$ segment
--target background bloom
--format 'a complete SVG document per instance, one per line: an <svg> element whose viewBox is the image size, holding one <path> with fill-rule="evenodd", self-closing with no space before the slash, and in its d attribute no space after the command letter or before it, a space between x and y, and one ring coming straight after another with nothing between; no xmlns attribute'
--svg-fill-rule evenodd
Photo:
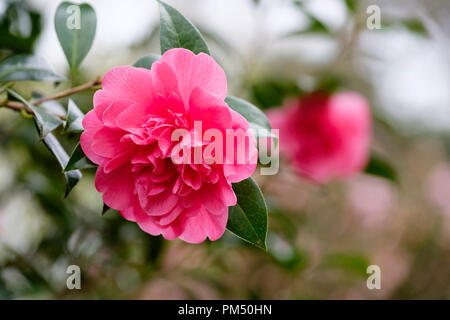
<svg viewBox="0 0 450 320"><path fill-rule="evenodd" d="M284 153L302 175L317 182L324 183L335 178L344 178L363 169L367 161L371 132L371 119L369 106L365 98L355 92L344 92L331 95L316 91L300 100L291 100L282 108L269 110L268 115L271 124L274 129L280 129L280 151Z"/></svg>
<svg viewBox="0 0 450 320"><path fill-rule="evenodd" d="M153 235L161 234L167 239L180 238L188 242L197 243L207 239L216 240L223 234L228 217L228 207L236 204L236 197L230 184L250 177L256 165L253 160L257 155L253 137L242 147L246 149L247 161L243 164L208 164L204 162L197 164L175 164L170 158L172 148L179 142L171 140L172 132L177 129L185 129L193 133L194 122L200 121L204 130L213 128L221 131L225 137L226 128L248 130L248 123L242 116L230 109L224 101L227 91L226 77L223 71L210 56L202 53L195 55L186 49L173 49L164 53L159 62L153 64L151 70L126 66L113 68L104 77L102 90L97 91L94 97L94 108L84 118L83 125L85 130L81 137L81 145L86 155L99 166L95 181L97 190L103 193L103 200L110 207L118 210L124 218L137 222L141 229ZM198 147L205 148L209 141L192 141L190 148Z"/></svg>

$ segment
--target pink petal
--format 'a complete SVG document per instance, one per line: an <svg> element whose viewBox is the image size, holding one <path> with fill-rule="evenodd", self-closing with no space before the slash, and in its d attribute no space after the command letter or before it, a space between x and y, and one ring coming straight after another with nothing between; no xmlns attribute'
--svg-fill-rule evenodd
<svg viewBox="0 0 450 320"><path fill-rule="evenodd" d="M145 213L142 209L135 209L135 214L136 220L140 228L144 231L152 235L156 236L162 234L164 238L168 240L172 240L178 237L182 231L181 225L176 221L166 226L160 225L157 221L159 217L150 216Z"/></svg>
<svg viewBox="0 0 450 320"><path fill-rule="evenodd" d="M215 96L199 88L194 88L189 101L190 110L189 108L189 114L192 126L194 121L201 121L203 132L209 129L216 129L222 131L225 136L225 129L230 127L232 120L231 110L226 103L220 100Z"/></svg>
<svg viewBox="0 0 450 320"><path fill-rule="evenodd" d="M153 196L149 196L146 202L146 206L142 208L150 215L157 216L163 215L168 213L177 205L179 201L179 197L173 194L169 188L167 190L160 194Z"/></svg>
<svg viewBox="0 0 450 320"><path fill-rule="evenodd" d="M114 98L114 101L123 99L135 101L136 103L144 105L151 105L153 95L152 82L152 75L150 70L142 68L137 68L130 66L119 66L113 68L106 73L102 81L102 86L104 91L107 96Z"/></svg>
<svg viewBox="0 0 450 320"><path fill-rule="evenodd" d="M102 124L98 118L94 110L90 110L85 116L83 120L83 126L85 130L81 135L80 140L80 144L82 149L84 153L90 160L99 165L105 161L105 157L103 157L94 152L92 146L94 141L94 137L99 129L101 128Z"/></svg>
<svg viewBox="0 0 450 320"><path fill-rule="evenodd" d="M129 163L134 153L134 148L130 148L116 155L111 159L104 162L103 164L105 173L108 173L119 168L127 163Z"/></svg>
<svg viewBox="0 0 450 320"><path fill-rule="evenodd" d="M158 96L163 97L168 100L166 104L164 109L171 108L169 109L175 112L184 112L185 108L182 104L178 103L172 103L171 99L172 100L179 100L180 94L178 88L178 83L177 78L174 72L170 66L166 63L162 62L155 62L152 66L151 70L153 75L153 85L154 89Z"/></svg>
<svg viewBox="0 0 450 320"><path fill-rule="evenodd" d="M105 126L112 128L116 128L118 127L116 121L118 117L122 112L130 107L133 103L131 100L117 100L110 104L104 111L102 115L102 120Z"/></svg>
<svg viewBox="0 0 450 320"><path fill-rule="evenodd" d="M184 214L180 216L180 223L184 230L180 237L180 239L190 243L202 243L207 237L212 241L219 239L224 233L228 217L228 207L223 208L222 213L216 215L210 213L202 206L201 209L196 212L191 217Z"/></svg>
<svg viewBox="0 0 450 320"><path fill-rule="evenodd" d="M123 132L105 127L101 127L96 133L93 139L92 149L93 149L95 153L103 157L108 158L113 158L116 154L120 153L124 150L123 148L128 144L122 144L120 141L123 135Z"/></svg>
<svg viewBox="0 0 450 320"><path fill-rule="evenodd" d="M134 186L134 181L131 172L131 167L127 166L121 167L120 169L107 173L104 172L103 166L101 166L97 169L95 183L96 189L103 194L103 201L110 207L117 210L127 210L123 212L128 212L127 209L135 204L137 200L133 194Z"/></svg>
<svg viewBox="0 0 450 320"><path fill-rule="evenodd" d="M227 93L227 83L225 73L215 61L208 55L203 53L195 54L188 50L180 48L177 48L166 51L160 59L161 63L166 63L171 67L175 74L178 82L178 89L186 106L194 88L198 87L214 95L220 100L224 100Z"/></svg>

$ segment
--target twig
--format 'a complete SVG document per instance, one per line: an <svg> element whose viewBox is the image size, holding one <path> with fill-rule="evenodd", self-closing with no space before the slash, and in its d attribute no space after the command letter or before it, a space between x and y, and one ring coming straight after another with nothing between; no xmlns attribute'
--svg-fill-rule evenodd
<svg viewBox="0 0 450 320"><path fill-rule="evenodd" d="M68 89L64 91L58 93L52 96L41 98L30 103L36 106L44 102L52 100L56 100L88 89L92 88L101 84L101 78L97 76L97 79L88 82L79 86ZM8 101L2 106L19 112L23 111L29 114L33 114L33 111L23 103L15 101ZM63 119L65 119L65 116L57 116Z"/></svg>

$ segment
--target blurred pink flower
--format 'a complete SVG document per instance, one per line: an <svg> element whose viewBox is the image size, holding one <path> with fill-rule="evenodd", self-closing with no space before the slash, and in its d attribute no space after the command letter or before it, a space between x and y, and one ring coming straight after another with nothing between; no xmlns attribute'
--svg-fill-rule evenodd
<svg viewBox="0 0 450 320"><path fill-rule="evenodd" d="M431 203L444 212L446 216L450 217L450 164L440 163L434 167L428 177L427 182L425 186L425 191Z"/></svg>
<svg viewBox="0 0 450 320"><path fill-rule="evenodd" d="M311 180L321 183L325 183L335 178L345 178L363 169L367 162L371 131L371 118L369 106L365 98L355 92L344 92L331 95L317 91L299 100L289 100L284 107L270 110L267 113L273 129L280 129L280 150L294 165L301 174Z"/></svg>
<svg viewBox="0 0 450 320"><path fill-rule="evenodd" d="M354 179L349 182L348 187L347 199L351 208L354 213L364 225L371 228L378 227L384 227L385 222L396 203L396 198L395 189L391 183L385 179L369 175L362 175Z"/></svg>
<svg viewBox="0 0 450 320"><path fill-rule="evenodd" d="M236 197L230 184L246 179L254 172L256 163L248 161L242 164L207 164L204 160L190 164L172 162L171 151L177 143L171 138L174 130L183 129L193 134L194 122L200 122L205 130L211 128L224 132L228 129L241 129L245 131L250 127L242 116L230 109L224 101L227 91L227 83L225 73L210 56L202 53L195 55L186 49L172 49L163 54L159 62L153 64L151 70L126 66L115 67L106 74L102 82L103 90L97 91L94 97L94 108L84 118L83 125L85 130L81 137L81 146L87 157L98 165L95 183L97 190L103 193L103 200L110 207L119 211L124 218L137 222L141 229L153 235L161 234L167 239L179 238L192 243L202 242L208 237L212 240L218 239L224 232L228 217L228 207L236 204ZM254 137L250 143L238 146L246 149L247 160L257 158ZM210 142L196 139L188 145L189 150L200 147L204 149Z"/></svg>

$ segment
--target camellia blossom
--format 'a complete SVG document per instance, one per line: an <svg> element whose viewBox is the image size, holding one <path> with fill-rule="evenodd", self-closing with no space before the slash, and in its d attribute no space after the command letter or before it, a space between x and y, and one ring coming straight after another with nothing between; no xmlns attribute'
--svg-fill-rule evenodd
<svg viewBox="0 0 450 320"><path fill-rule="evenodd" d="M284 153L301 175L316 182L323 183L336 178L345 178L363 169L367 162L368 158L371 133L371 116L369 107L365 98L355 92L343 92L331 95L321 92L316 92L306 96L300 100L289 100L284 107L269 110L267 114L273 128L279 129L280 152Z"/></svg>
<svg viewBox="0 0 450 320"><path fill-rule="evenodd" d="M89 159L98 165L95 181L96 189L103 194L103 201L110 207L119 211L125 219L136 222L142 230L153 235L161 234L167 239L180 238L187 242L198 243L206 239L215 240L221 237L225 229L228 217L228 207L236 204L236 197L230 185L248 178L255 171L257 152L253 135L242 143L237 140L232 143L236 149L245 148L245 162L207 163L203 160L199 162L179 163L172 161L171 154L173 148L179 143L172 135L175 130L182 129L194 135L194 123L200 124L204 130L210 129L219 130L225 136L226 129L248 131L250 125L242 116L228 107L224 100L227 93L227 81L224 72L210 56L202 53L196 55L185 49L177 48L165 52L159 61L152 65L151 70L126 66L114 67L104 77L102 83L103 88L94 94L94 107L83 119L84 132L80 141L82 149ZM205 149L212 141L201 136L190 140L187 147Z"/></svg>

